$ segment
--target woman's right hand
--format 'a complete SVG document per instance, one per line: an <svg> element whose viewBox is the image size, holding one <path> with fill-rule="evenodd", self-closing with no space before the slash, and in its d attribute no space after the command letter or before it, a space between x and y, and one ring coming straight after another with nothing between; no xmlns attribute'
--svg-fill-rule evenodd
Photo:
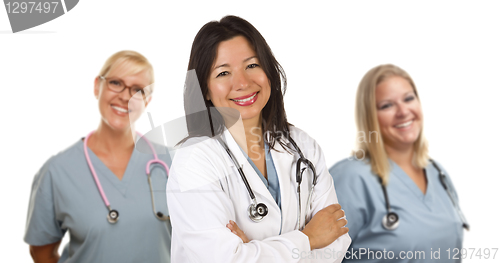
<svg viewBox="0 0 500 263"><path fill-rule="evenodd" d="M322 248L332 243L341 236L347 233L349 229L345 225L347 224L347 220L344 218L345 214L341 208L340 204L333 204L326 207L316 213L313 217L306 225L302 232L308 236L311 248L311 250L315 249Z"/></svg>
<svg viewBox="0 0 500 263"><path fill-rule="evenodd" d="M247 243L250 242L250 241L246 235L238 226L234 221L230 220L230 221L226 226L227 228L231 230L232 234L233 233L242 239L243 243Z"/></svg>

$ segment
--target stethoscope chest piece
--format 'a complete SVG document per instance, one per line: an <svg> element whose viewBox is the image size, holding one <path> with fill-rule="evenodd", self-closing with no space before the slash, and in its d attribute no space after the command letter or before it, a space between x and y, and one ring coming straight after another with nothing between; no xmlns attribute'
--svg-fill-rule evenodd
<svg viewBox="0 0 500 263"><path fill-rule="evenodd" d="M249 206L248 210L249 216L252 221L256 222L260 222L268 213L268 209L266 205L262 203L256 204L253 203Z"/></svg>
<svg viewBox="0 0 500 263"><path fill-rule="evenodd" d="M395 230L399 225L399 216L394 212L389 212L383 217L382 224L385 229L390 230Z"/></svg>
<svg viewBox="0 0 500 263"><path fill-rule="evenodd" d="M227 145L220 136L216 138L225 150L238 171L245 186L249 194L251 200L251 204L248 208L248 214L250 219L254 222L258 222L262 221L264 217L268 214L268 207L263 203L257 203L255 196L241 166ZM301 164L306 165L312 171L314 175L311 188L310 195L311 196L317 181L317 177L314 166L310 161L305 158L297 145L292 138L288 138L290 142L300 155L300 158L297 162L296 167L296 180L298 185L297 190L298 188L298 219L302 218L301 217L300 210L300 185L302 181L302 174L306 168L301 169ZM300 226L300 221L298 221L298 225Z"/></svg>
<svg viewBox="0 0 500 263"><path fill-rule="evenodd" d="M108 221L108 222L113 224L117 222L119 218L119 214L117 210L110 210L107 217Z"/></svg>
<svg viewBox="0 0 500 263"><path fill-rule="evenodd" d="M382 226L387 230L395 230L399 225L399 217L396 212L392 212L390 208L390 205L387 190L385 185L383 184L381 179L379 177L379 181L381 185L383 192L384 198L385 200L387 213L383 216L382 221Z"/></svg>
<svg viewBox="0 0 500 263"><path fill-rule="evenodd" d="M165 215L161 212L157 212L155 215L159 220L164 221L168 220L170 217Z"/></svg>

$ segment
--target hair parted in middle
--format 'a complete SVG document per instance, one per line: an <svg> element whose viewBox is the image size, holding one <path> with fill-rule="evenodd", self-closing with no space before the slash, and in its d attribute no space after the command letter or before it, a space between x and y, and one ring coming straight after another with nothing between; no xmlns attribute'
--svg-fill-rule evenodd
<svg viewBox="0 0 500 263"><path fill-rule="evenodd" d="M188 70L195 70L203 99L208 112L211 129L207 129L207 124L206 120L201 120L203 114L193 114L195 108L200 106L195 104L200 100L195 100L193 94L196 90L198 85L193 85L193 80L186 79L186 85L184 95L184 104L189 135L186 139L191 137L206 136L212 137L216 135L221 134L224 130L224 122L221 115L215 110L210 111L210 107L214 107L213 103L207 99L207 94L209 93L208 80L216 59L218 46L221 42L229 40L237 36L244 36L254 50L262 68L266 75L270 83L271 91L270 98L261 113L262 117L262 132L268 136L265 139L273 150L276 142L280 143L286 150L289 147L279 140L280 136L284 134L289 134L289 128L291 124L287 121L284 105L283 95L286 90L286 76L281 66L277 61L267 43L263 37L255 27L247 21L237 16L225 16L219 21L213 21L206 24L199 30L193 42L188 66Z"/></svg>
<svg viewBox="0 0 500 263"><path fill-rule="evenodd" d="M364 134L365 140L357 140L358 150L362 150L370 161L372 172L378 175L384 185L387 185L391 169L388 157L384 147L384 143L378 121L377 112L375 91L377 86L385 80L391 77L398 76L407 80L412 87L417 98L419 99L418 93L414 82L408 73L402 69L392 64L385 64L373 68L366 73L359 84L356 96L355 116L358 134ZM423 127L414 145L415 152L413 158L414 165L420 168L426 168L429 159L428 152L428 145L423 133ZM376 138L373 141L370 134L375 133ZM367 141L366 136L369 136Z"/></svg>

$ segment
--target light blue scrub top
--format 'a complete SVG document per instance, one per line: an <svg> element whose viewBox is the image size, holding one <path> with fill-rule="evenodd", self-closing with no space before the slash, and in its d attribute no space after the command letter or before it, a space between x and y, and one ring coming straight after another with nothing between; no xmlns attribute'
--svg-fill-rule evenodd
<svg viewBox="0 0 500 263"><path fill-rule="evenodd" d="M392 211L398 214L400 222L399 227L394 230L385 230L382 225L382 219L387 213L383 191L376 175L372 173L370 163L352 158L347 158L334 165L329 171L333 177L339 202L345 212L352 242L344 261L373 262L461 262L453 257L462 246L463 238L463 229L462 222L439 178L438 170L430 163L424 170L427 177L427 190L425 196L409 176L394 162L390 162L392 169L387 187L388 196ZM447 184L453 191L454 199L458 201L455 190L446 171L438 164L447 176Z"/></svg>
<svg viewBox="0 0 500 263"><path fill-rule="evenodd" d="M281 212L281 202L279 182L275 166L267 143L265 143L265 154L266 162L267 180L253 162L244 151L240 148L245 156L264 184L269 191L276 202Z"/></svg>
<svg viewBox="0 0 500 263"><path fill-rule="evenodd" d="M83 152L83 141L80 140L66 150L49 159L35 176L32 188L24 241L31 245L39 246L54 243L62 239L65 233L69 232L70 242L65 246L59 262L87 262L91 263L106 262L170 262L171 229L170 220L162 221L154 217L149 186L145 169L148 161L154 158L152 154L146 154L134 149L122 180L118 179L89 148L89 156L112 209L119 210L119 221L111 225L107 220L108 212L91 173ZM152 179L156 210L168 216L166 200L166 188L167 176L165 170L157 165L152 165ZM168 153L162 155L160 146L154 145L159 158L170 167L171 159Z"/></svg>

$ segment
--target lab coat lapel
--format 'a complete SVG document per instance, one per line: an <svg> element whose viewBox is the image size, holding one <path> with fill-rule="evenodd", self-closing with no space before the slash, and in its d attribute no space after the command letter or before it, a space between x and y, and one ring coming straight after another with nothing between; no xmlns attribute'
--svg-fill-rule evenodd
<svg viewBox="0 0 500 263"><path fill-rule="evenodd" d="M296 162L294 154L288 153L278 142L275 145L276 150L271 150L271 153L278 177L280 187L281 201L281 208L282 218L297 218L297 198L295 193L296 189L295 166ZM296 224L296 220L282 220L282 224L281 226L282 232L286 231L287 232L295 229Z"/></svg>
<svg viewBox="0 0 500 263"><path fill-rule="evenodd" d="M268 206L268 209L273 209L279 212L279 208L273 198L271 194L256 172L248 161L238 145L228 130L225 130L224 135L224 139L229 148L237 160L239 164L243 166L243 171L251 188L255 195L258 203L263 202ZM234 171L234 175L241 179L239 174L235 167ZM235 164L231 162L230 158L228 157L229 162L229 166L235 166ZM250 201L251 200L248 192L245 189L245 193L248 197Z"/></svg>

